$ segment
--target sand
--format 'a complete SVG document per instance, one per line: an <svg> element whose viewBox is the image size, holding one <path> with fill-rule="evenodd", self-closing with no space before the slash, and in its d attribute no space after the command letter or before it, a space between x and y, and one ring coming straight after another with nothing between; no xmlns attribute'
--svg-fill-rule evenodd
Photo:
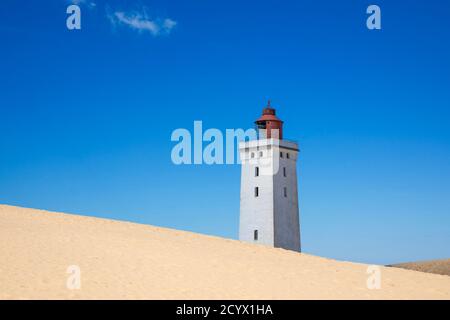
<svg viewBox="0 0 450 320"><path fill-rule="evenodd" d="M391 265L391 266L395 267L424 272L445 275L450 276L450 259L443 259L441 260L434 260L414 262L403 263Z"/></svg>
<svg viewBox="0 0 450 320"><path fill-rule="evenodd" d="M146 225L0 205L0 299L319 299L450 299L450 277L389 267L380 267L381 289L367 289L367 265L340 261L232 240ZM80 288L76 289L76 281L67 281L74 276L67 273L68 267L74 265L80 268Z"/></svg>

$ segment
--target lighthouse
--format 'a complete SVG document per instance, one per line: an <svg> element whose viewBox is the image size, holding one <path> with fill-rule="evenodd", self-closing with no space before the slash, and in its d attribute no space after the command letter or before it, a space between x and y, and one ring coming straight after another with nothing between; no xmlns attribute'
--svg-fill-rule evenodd
<svg viewBox="0 0 450 320"><path fill-rule="evenodd" d="M297 251L301 252L297 179L297 171L296 164L299 152L298 143L283 139L283 122L276 116L276 111L271 105L269 101L262 114L255 122L257 133L257 139L239 143L239 153L241 161L240 219L239 230L239 240Z"/></svg>

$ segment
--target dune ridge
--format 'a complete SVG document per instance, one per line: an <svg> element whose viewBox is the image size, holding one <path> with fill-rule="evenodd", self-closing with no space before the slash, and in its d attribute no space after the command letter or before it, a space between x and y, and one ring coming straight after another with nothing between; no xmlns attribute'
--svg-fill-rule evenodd
<svg viewBox="0 0 450 320"><path fill-rule="evenodd" d="M450 259L441 259L439 260L432 260L412 262L402 263L389 265L389 266L419 271L422 272L438 274L450 276Z"/></svg>
<svg viewBox="0 0 450 320"><path fill-rule="evenodd" d="M368 265L334 260L280 249L244 243L239 241L164 228L105 219L0 205L0 299L450 299L450 277L407 270L380 266L381 276L381 289L367 289ZM67 268L74 265L80 268L81 289L68 289L67 284L69 276Z"/></svg>

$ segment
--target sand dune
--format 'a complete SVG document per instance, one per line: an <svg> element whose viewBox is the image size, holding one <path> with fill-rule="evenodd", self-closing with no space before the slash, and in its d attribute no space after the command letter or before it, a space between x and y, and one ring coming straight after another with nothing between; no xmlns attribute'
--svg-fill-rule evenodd
<svg viewBox="0 0 450 320"><path fill-rule="evenodd" d="M241 299L350 299L450 299L450 277L395 268L381 267L381 288L369 290L367 286L367 265L334 260L215 237L145 225L0 205L0 299ZM70 265L79 266L81 273L81 289L69 289L66 284L69 276L66 272Z"/></svg>
<svg viewBox="0 0 450 320"><path fill-rule="evenodd" d="M450 276L450 259L444 259L440 260L435 260L423 261L404 263L389 265L395 267L424 272L437 274L446 275Z"/></svg>

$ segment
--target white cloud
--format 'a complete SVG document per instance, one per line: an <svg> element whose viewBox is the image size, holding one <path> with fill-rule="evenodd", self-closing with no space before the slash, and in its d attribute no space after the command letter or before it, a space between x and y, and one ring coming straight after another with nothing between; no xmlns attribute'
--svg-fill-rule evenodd
<svg viewBox="0 0 450 320"><path fill-rule="evenodd" d="M159 35L163 33L169 33L176 26L177 22L173 20L168 18L164 19L158 19L152 20L148 18L146 13L132 12L128 13L120 11L118 11L108 15L109 19L113 25L119 24L127 26L131 28L140 32L149 32L155 36Z"/></svg>
<svg viewBox="0 0 450 320"><path fill-rule="evenodd" d="M164 20L163 27L164 28L168 31L169 31L176 26L177 22L171 19L168 18Z"/></svg>
<svg viewBox="0 0 450 320"><path fill-rule="evenodd" d="M91 1L85 0L68 0L66 1L72 4L79 5L85 5L92 9L96 7L97 5L96 3Z"/></svg>

